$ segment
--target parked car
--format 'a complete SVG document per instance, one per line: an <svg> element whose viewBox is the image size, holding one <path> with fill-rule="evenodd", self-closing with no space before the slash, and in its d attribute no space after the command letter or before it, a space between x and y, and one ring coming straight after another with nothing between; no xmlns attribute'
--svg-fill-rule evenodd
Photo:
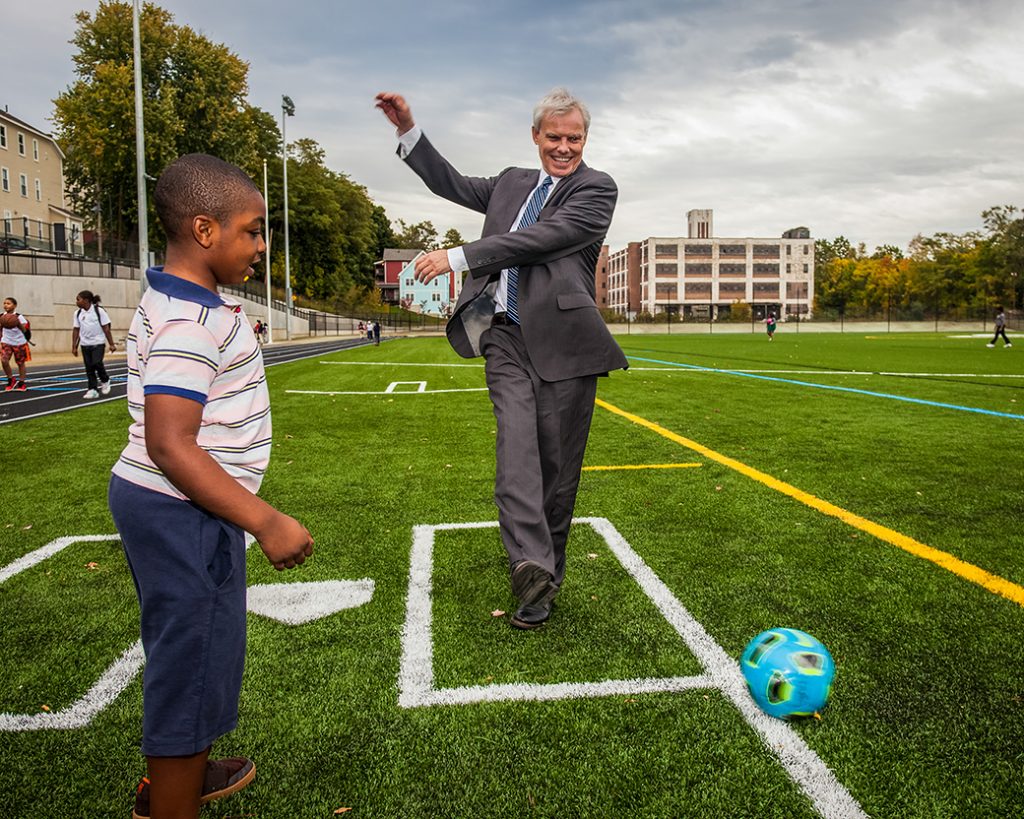
<svg viewBox="0 0 1024 819"><path fill-rule="evenodd" d="M0 252L10 253L25 252L31 249L24 239L16 236L0 236Z"/></svg>

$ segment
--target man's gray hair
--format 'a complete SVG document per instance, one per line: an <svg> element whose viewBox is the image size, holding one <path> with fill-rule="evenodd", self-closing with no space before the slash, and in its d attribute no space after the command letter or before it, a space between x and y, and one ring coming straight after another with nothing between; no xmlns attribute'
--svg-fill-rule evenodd
<svg viewBox="0 0 1024 819"><path fill-rule="evenodd" d="M542 121L547 117L553 115L561 116L569 113L575 109L579 111L584 121L584 131L586 135L589 131L591 119L589 110L584 102L571 94L568 89L561 87L554 88L538 102L534 109L533 116L533 128L539 132Z"/></svg>

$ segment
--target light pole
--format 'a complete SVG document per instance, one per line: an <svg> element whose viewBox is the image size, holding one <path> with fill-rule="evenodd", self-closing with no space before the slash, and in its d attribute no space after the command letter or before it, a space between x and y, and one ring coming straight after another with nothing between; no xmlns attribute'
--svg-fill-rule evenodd
<svg viewBox="0 0 1024 819"><path fill-rule="evenodd" d="M268 186L267 179L267 160L263 158L263 179L265 208L264 221L265 240L266 248L264 260L265 268L266 292L266 302L267 308L265 322L267 329L267 344L273 343L272 313L271 269L270 264L270 246L271 238L269 224Z"/></svg>
<svg viewBox="0 0 1024 819"><path fill-rule="evenodd" d="M145 167L145 154L142 85L140 20L140 0L134 0L133 9L133 53L135 94L136 148L137 201L138 215L138 238L140 273L140 293L144 293L147 285L146 272L149 260L148 235L148 214Z"/></svg>
<svg viewBox="0 0 1024 819"><path fill-rule="evenodd" d="M290 321L292 305L292 299L290 279L289 226L288 221L288 191L287 172L288 146L286 136L286 118L295 114L294 102L286 95L282 95L282 130L283 152L283 182L284 216L285 271L286 333L286 339L290 340L291 336L290 329Z"/></svg>

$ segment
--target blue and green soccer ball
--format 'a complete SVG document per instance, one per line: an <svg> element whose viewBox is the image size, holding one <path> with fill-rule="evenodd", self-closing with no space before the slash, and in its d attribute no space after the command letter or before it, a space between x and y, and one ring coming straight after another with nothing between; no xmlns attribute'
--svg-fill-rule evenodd
<svg viewBox="0 0 1024 819"><path fill-rule="evenodd" d="M785 628L777 628L763 632L750 641L742 655L740 665L753 699L770 716L785 719L809 716L823 709L829 698L835 673L835 664L829 651L818 639L800 630Z"/></svg>

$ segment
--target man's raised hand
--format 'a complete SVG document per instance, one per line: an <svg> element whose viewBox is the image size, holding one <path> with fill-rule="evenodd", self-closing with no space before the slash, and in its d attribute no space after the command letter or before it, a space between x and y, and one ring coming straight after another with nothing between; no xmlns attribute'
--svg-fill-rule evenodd
<svg viewBox="0 0 1024 819"><path fill-rule="evenodd" d="M395 126L400 136L414 127L415 123L409 106L402 95L392 92L380 92L375 97L376 105Z"/></svg>

